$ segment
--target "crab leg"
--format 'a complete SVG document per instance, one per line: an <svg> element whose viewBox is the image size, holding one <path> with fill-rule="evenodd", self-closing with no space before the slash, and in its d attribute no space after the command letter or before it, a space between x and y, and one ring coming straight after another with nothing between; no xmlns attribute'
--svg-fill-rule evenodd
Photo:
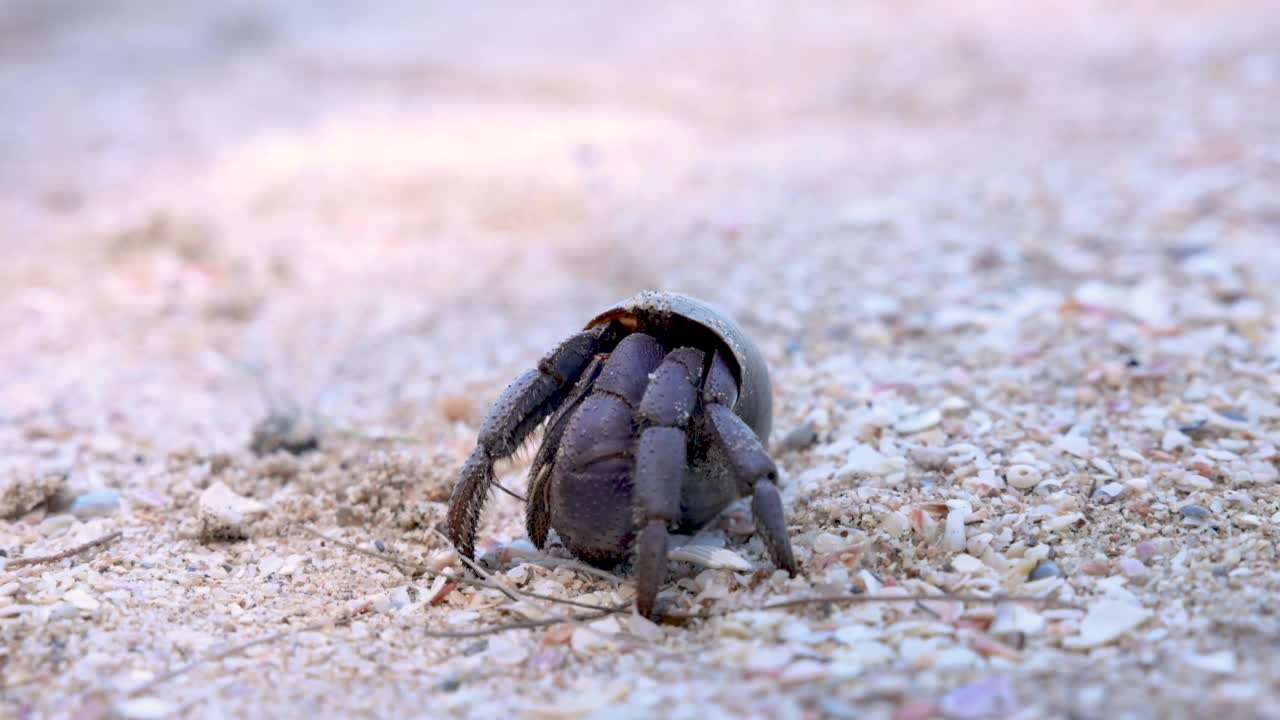
<svg viewBox="0 0 1280 720"><path fill-rule="evenodd" d="M556 455L569 422L588 394L600 373L605 355L596 355L584 371L573 391L551 418L541 444L530 468L526 512L526 528L530 539L539 550L544 547L550 527L550 494Z"/></svg>
<svg viewBox="0 0 1280 720"><path fill-rule="evenodd" d="M537 367L526 372L506 389L490 409L482 424L476 447L462 467L451 496L447 520L449 534L460 554L473 558L475 536L485 500L495 480L494 462L513 454L527 436L562 403L597 352L604 350L614 334L609 326L602 326L573 335L541 359Z"/></svg>
<svg viewBox="0 0 1280 720"><path fill-rule="evenodd" d="M635 449L634 502L639 533L635 546L636 607L640 615L653 616L659 586L665 577L668 551L669 527L681 519L680 497L688 470L687 456L688 438L686 428L697 401L697 391L703 359L702 352L691 348L682 348L669 353L654 373L640 403L638 414L643 429Z"/></svg>
<svg viewBox="0 0 1280 720"><path fill-rule="evenodd" d="M656 339L643 333L633 333L623 339L604 362L589 394L572 413L560 439L549 481L549 513L561 541L580 559L603 566L613 565L625 558L634 537L633 484L636 437L636 410L642 399L649 377L663 361L664 349Z"/></svg>
<svg viewBox="0 0 1280 720"><path fill-rule="evenodd" d="M720 445L743 494L753 494L752 507L756 527L774 564L794 576L798 570L787 533L785 517L777 484L777 469L756 434L731 408L732 399L737 397L737 388L722 357L717 353L712 362L703 391L704 409L707 425L715 442Z"/></svg>

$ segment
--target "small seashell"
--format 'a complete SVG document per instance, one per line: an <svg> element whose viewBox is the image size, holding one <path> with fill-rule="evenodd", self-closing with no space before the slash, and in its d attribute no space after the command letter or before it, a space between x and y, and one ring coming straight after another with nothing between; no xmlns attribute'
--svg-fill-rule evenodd
<svg viewBox="0 0 1280 720"><path fill-rule="evenodd" d="M1118 482L1110 482L1098 488L1093 496L1103 502L1110 502L1115 500L1122 496L1128 489L1126 486Z"/></svg>
<svg viewBox="0 0 1280 720"><path fill-rule="evenodd" d="M858 572L866 593L874 595L880 593L885 587L869 570L863 569Z"/></svg>
<svg viewBox="0 0 1280 720"><path fill-rule="evenodd" d="M882 454L867 444L859 444L848 456L845 463L840 472L845 475L863 475L880 476L889 474L900 468L898 463Z"/></svg>
<svg viewBox="0 0 1280 720"><path fill-rule="evenodd" d="M128 720L161 720L175 714L179 710L178 706L168 701L152 696L143 696L122 701L115 704L112 709L115 715Z"/></svg>
<svg viewBox="0 0 1280 720"><path fill-rule="evenodd" d="M1076 435L1065 435L1058 438L1054 443L1055 447L1064 452L1082 459L1090 459L1093 455L1093 449L1088 439L1084 437Z"/></svg>
<svg viewBox="0 0 1280 720"><path fill-rule="evenodd" d="M778 448L780 452L800 451L814 445L819 438L813 423L804 423L787 433L780 442Z"/></svg>
<svg viewBox="0 0 1280 720"><path fill-rule="evenodd" d="M1103 599L1090 606L1084 619L1081 623L1079 635L1063 639L1063 646L1069 649L1087 649L1107 644L1140 626L1151 615L1150 611L1138 605L1111 599Z"/></svg>
<svg viewBox="0 0 1280 720"><path fill-rule="evenodd" d="M1164 452L1169 453L1179 448L1190 447L1192 440L1188 435L1175 429L1169 429L1164 435L1161 442L1161 448Z"/></svg>
<svg viewBox="0 0 1280 720"><path fill-rule="evenodd" d="M279 556L273 555L261 560L258 565L258 576L263 579L281 570L285 564L285 559Z"/></svg>
<svg viewBox="0 0 1280 720"><path fill-rule="evenodd" d="M627 627L631 634L644 640L651 642L658 642L663 638L664 634L663 628L649 619L637 614L625 616Z"/></svg>
<svg viewBox="0 0 1280 720"><path fill-rule="evenodd" d="M515 666L524 662L529 657L529 651L526 645L516 640L509 635L498 635L489 639L485 653L486 658L500 665Z"/></svg>
<svg viewBox="0 0 1280 720"><path fill-rule="evenodd" d="M951 565L955 571L964 574L974 574L982 571L986 568L982 561L968 554L961 553L955 556L951 559Z"/></svg>
<svg viewBox="0 0 1280 720"><path fill-rule="evenodd" d="M585 654L612 647L614 643L613 638L622 630L616 618L609 617L604 619L581 626L575 628L570 640L570 646L576 653Z"/></svg>
<svg viewBox="0 0 1280 720"><path fill-rule="evenodd" d="M1005 474L1008 484L1017 489L1024 490L1033 488L1041 481L1042 476L1039 470L1032 466L1028 465L1012 465L1007 468Z"/></svg>
<svg viewBox="0 0 1280 720"><path fill-rule="evenodd" d="M937 409L932 409L900 420L892 428L899 434L913 434L927 430L939 424L943 417L942 412Z"/></svg>
<svg viewBox="0 0 1280 720"><path fill-rule="evenodd" d="M1213 487L1213 482L1209 479L1197 473L1187 471L1174 474L1174 484L1181 489L1189 491L1198 491L1211 490Z"/></svg>
<svg viewBox="0 0 1280 720"><path fill-rule="evenodd" d="M1127 460L1144 465L1146 464L1146 459L1141 454L1134 450L1127 448L1123 448L1116 451L1117 455Z"/></svg>
<svg viewBox="0 0 1280 720"><path fill-rule="evenodd" d="M297 573L301 565L306 559L303 555L297 554L291 554L285 558L284 563L278 572L281 576L292 576Z"/></svg>
<svg viewBox="0 0 1280 720"><path fill-rule="evenodd" d="M1083 514L1079 512L1073 512L1053 517L1044 522L1044 526L1047 530L1056 532L1067 529L1084 520Z"/></svg>
<svg viewBox="0 0 1280 720"><path fill-rule="evenodd" d="M814 538L812 546L813 552L817 554L825 554L834 553L844 549L848 544L847 539L833 533L827 532L821 532Z"/></svg>
<svg viewBox="0 0 1280 720"><path fill-rule="evenodd" d="M1229 430L1248 430L1251 426L1248 418L1237 412L1226 410L1210 414L1207 418L1208 424Z"/></svg>
<svg viewBox="0 0 1280 720"><path fill-rule="evenodd" d="M927 447L917 447L911 449L909 452L911 459L922 468L928 470L939 470L945 467L950 457L950 453L945 448Z"/></svg>
<svg viewBox="0 0 1280 720"><path fill-rule="evenodd" d="M826 679L830 674L830 670L827 664L808 659L801 659L785 667L781 672L779 680L783 685L795 685L815 682Z"/></svg>
<svg viewBox="0 0 1280 720"><path fill-rule="evenodd" d="M946 549L953 552L961 552L965 550L966 541L965 528L965 522L968 514L963 508L950 509L945 524L943 536Z"/></svg>
<svg viewBox="0 0 1280 720"><path fill-rule="evenodd" d="M84 611L91 612L96 610L100 607L101 603L82 589L76 588L67 592L63 597L64 600L79 609Z"/></svg>
<svg viewBox="0 0 1280 720"><path fill-rule="evenodd" d="M1013 714L1018 706L1009 677L997 676L975 682L955 689L945 694L941 699L939 707L945 717L966 720L993 717L1005 717Z"/></svg>
<svg viewBox="0 0 1280 720"><path fill-rule="evenodd" d="M1232 650L1222 650L1217 652L1203 654L1189 653L1183 657L1183 661L1188 665L1204 672L1226 675L1236 673L1236 656Z"/></svg>
<svg viewBox="0 0 1280 720"><path fill-rule="evenodd" d="M996 617L990 629L991 633L997 635L1020 633L1027 635L1035 635L1042 631L1047 624L1045 619L1036 611L1028 607L1017 604L1000 604L996 611Z"/></svg>
<svg viewBox="0 0 1280 720"><path fill-rule="evenodd" d="M1262 526L1262 519L1255 515L1247 513L1242 513L1233 517L1233 521L1238 527L1245 528L1256 528Z"/></svg>
<svg viewBox="0 0 1280 720"><path fill-rule="evenodd" d="M1159 555L1160 551L1157 545L1153 541L1145 540L1139 542L1134 548L1138 558L1144 562L1147 562Z"/></svg>
<svg viewBox="0 0 1280 720"><path fill-rule="evenodd" d="M747 572L754 570L754 566L742 556L731 550L700 544L691 544L672 550L669 554L669 559L684 562L688 562L705 568Z"/></svg>
<svg viewBox="0 0 1280 720"><path fill-rule="evenodd" d="M898 511L892 511L885 514L880 521L880 527L888 534L892 537L897 538L906 532L909 528L909 522L906 515Z"/></svg>
<svg viewBox="0 0 1280 720"><path fill-rule="evenodd" d="M198 502L198 514L201 536L205 538L225 538L236 539L248 537L252 524L266 513L267 508L262 502L236 494L224 482L219 481L214 483L201 493Z"/></svg>
<svg viewBox="0 0 1280 720"><path fill-rule="evenodd" d="M753 650L746 659L746 668L749 672L758 673L768 673L777 671L791 663L794 653L786 647L772 646L763 646Z"/></svg>
<svg viewBox="0 0 1280 720"><path fill-rule="evenodd" d="M1118 568L1123 575L1130 578L1138 578L1147 575L1149 571L1145 565L1139 560L1135 558L1126 557L1118 560Z"/></svg>
<svg viewBox="0 0 1280 720"><path fill-rule="evenodd" d="M1105 459L1098 457L1093 457L1090 462L1094 467L1106 475L1117 478L1118 474L1113 465Z"/></svg>

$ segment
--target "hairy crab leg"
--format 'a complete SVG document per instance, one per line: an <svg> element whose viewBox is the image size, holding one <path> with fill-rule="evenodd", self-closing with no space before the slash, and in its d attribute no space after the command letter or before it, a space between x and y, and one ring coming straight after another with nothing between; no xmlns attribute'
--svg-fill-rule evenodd
<svg viewBox="0 0 1280 720"><path fill-rule="evenodd" d="M570 395L552 417L530 469L526 511L526 529L530 539L537 548L544 548L550 527L550 496L552 472L554 468L556 454L567 426L574 413L588 395L599 375L607 355L598 355L593 358Z"/></svg>
<svg viewBox="0 0 1280 720"><path fill-rule="evenodd" d="M462 467L450 498L447 525L450 537L461 555L470 558L474 556L474 542L484 503L495 480L494 462L513 454L527 436L560 405L598 352L605 351L617 332L612 326L601 326L573 335L540 360L537 367L528 371L507 387L488 412L482 424L476 447Z"/></svg>

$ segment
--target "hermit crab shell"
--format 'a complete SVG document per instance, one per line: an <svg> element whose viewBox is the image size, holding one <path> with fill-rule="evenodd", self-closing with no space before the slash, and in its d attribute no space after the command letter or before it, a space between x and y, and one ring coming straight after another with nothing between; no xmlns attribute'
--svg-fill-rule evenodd
<svg viewBox="0 0 1280 720"><path fill-rule="evenodd" d="M772 402L771 387L767 366L759 349L741 327L723 313L702 301L682 294L656 291L644 291L602 312L586 325L587 330L615 320L634 332L644 332L674 343L673 347L684 345L709 349L709 342L723 351L739 383L739 394L733 410L756 434L766 447L770 435Z"/></svg>

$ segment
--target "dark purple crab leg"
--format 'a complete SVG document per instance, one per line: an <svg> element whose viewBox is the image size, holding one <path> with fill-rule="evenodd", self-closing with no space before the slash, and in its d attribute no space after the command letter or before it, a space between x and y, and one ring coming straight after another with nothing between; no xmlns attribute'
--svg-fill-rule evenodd
<svg viewBox="0 0 1280 720"><path fill-rule="evenodd" d="M469 558L474 556L474 541L484 504L495 481L494 462L513 454L528 435L562 403L597 352L609 350L608 344L616 339L616 330L610 326L600 326L577 334L566 340L540 360L537 367L528 371L508 386L491 408L482 423L476 447L462 467L451 495L447 520L449 535L459 553Z"/></svg>
<svg viewBox="0 0 1280 720"><path fill-rule="evenodd" d="M663 347L655 338L643 333L632 333L620 341L604 362L589 394L573 412L563 432L550 477L550 513L560 540L578 559L604 566L611 566L624 559L634 539L633 485L636 438L636 409L641 401L650 375L660 366L665 354Z"/></svg>
<svg viewBox="0 0 1280 720"><path fill-rule="evenodd" d="M704 411L707 424L713 438L723 449L724 455L740 485L741 494L753 494L752 509L756 527L775 566L786 570L793 576L798 572L787 531L784 511L777 483L777 469L756 434L731 408L737 396L737 386L723 358L717 353L713 358L703 390Z"/></svg>
<svg viewBox="0 0 1280 720"><path fill-rule="evenodd" d="M652 376L640 402L638 416L644 428L635 448L634 504L639 532L635 545L636 609L642 616L653 617L659 587L665 577L668 556L669 526L679 521L681 494L688 470L687 456L688 436L686 428L697 401L697 394L704 354L693 348L680 348L668 354Z"/></svg>
<svg viewBox="0 0 1280 720"><path fill-rule="evenodd" d="M598 355L591 360L574 389L551 418L541 444L530 468L526 510L526 528L530 539L537 548L542 549L545 545L550 527L550 493L556 456L566 429L576 410L588 395L600 373L605 356Z"/></svg>

